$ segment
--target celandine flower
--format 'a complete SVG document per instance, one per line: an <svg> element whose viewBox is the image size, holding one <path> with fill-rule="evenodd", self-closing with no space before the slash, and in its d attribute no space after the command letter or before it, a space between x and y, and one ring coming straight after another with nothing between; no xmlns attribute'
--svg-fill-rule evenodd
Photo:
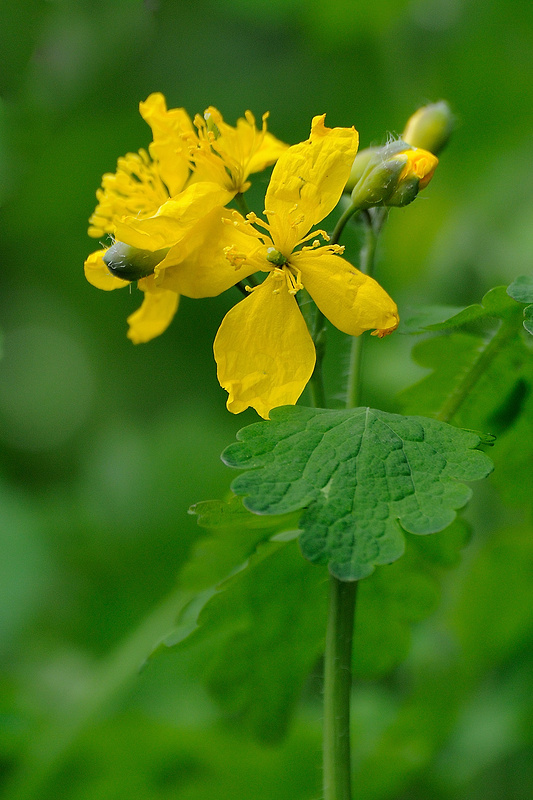
<svg viewBox="0 0 533 800"><path fill-rule="evenodd" d="M154 92L140 107L140 114L152 128L153 140L149 147L149 154L143 150L119 159L116 173L103 175L102 188L97 191L98 205L90 220L89 234L95 237L112 236L116 243L91 254L85 264L85 274L90 283L106 291L122 287L136 279L145 296L141 308L129 317L129 338L135 343L148 341L164 331L175 314L181 293L191 297L215 296L240 280L228 261L213 268L213 252L230 243L228 227L221 220L228 215L224 208L236 194L249 188L248 175L272 164L287 147L266 131L266 114L259 131L250 112L233 127L226 124L217 110L211 107L206 111L205 120L197 115L193 124L184 109L167 109L163 95Z"/></svg>
<svg viewBox="0 0 533 800"><path fill-rule="evenodd" d="M324 219L338 203L351 168L358 145L358 133L352 128L325 128L324 115L313 118L310 138L284 152L275 165L265 199L265 213L269 224L261 222L253 213L246 220L234 212L234 232L248 233L247 240L241 237L241 244L226 248L226 257L233 264L245 269L246 273L261 271L269 273L263 283L251 290L249 296L230 310L222 322L214 343L219 382L229 393L227 408L236 414L251 406L265 419L273 407L296 402L312 374L316 361L315 347L294 295L305 286L321 312L340 330L355 336L374 327L376 335L383 336L396 328L399 321L396 305L375 280L359 271L340 256L344 249L338 245L321 245L316 235L329 239L323 231L309 232L312 226ZM266 228L267 234L259 232L254 224Z"/></svg>

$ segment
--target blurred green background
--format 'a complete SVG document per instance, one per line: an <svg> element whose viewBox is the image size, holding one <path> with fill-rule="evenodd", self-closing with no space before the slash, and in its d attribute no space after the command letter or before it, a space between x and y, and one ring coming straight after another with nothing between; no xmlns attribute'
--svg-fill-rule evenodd
<svg viewBox="0 0 533 800"><path fill-rule="evenodd" d="M96 244L85 233L103 172L115 170L117 156L148 146L150 131L138 114L138 103L154 91L163 91L170 107L185 106L191 115L215 104L231 124L249 107L257 117L270 110L269 130L291 144L307 137L312 115L326 111L329 125L356 125L363 147L401 131L409 115L421 104L446 98L457 117L457 130L428 189L412 206L392 214L380 248L379 278L403 309L430 302L467 305L493 286L530 271L533 251L533 5L523 0L383 0L379 3L291 0L116 0L2 0L0 7L0 201L2 360L0 364L0 772L5 775L5 798L145 799L308 798L320 796L320 719L318 677L311 678L287 738L273 745L262 743L225 716L182 656L135 674L135 668L172 623L174 611L163 604L201 531L186 510L193 502L225 495L232 476L219 460L220 451L255 414L228 415L210 349L219 323L237 295L192 302L185 298L168 333L136 348L126 338L126 316L141 304L138 290L104 293L86 283L81 266ZM469 513L475 533L461 563L446 581L436 616L418 627L399 667L381 680L362 680L355 689L354 711L365 798L525 798L533 795L531 637L532 552L520 509L501 509L489 487L480 490ZM397 335L369 347L367 400L386 410L397 410L393 395L423 373L409 358L411 339ZM449 623L454 614L466 649L460 678L450 665ZM485 531L513 523L507 538L495 544ZM332 333L331 363L346 356L345 345ZM494 564L510 563L502 579ZM381 735L395 718L396 734ZM483 649L494 628L502 633Z"/></svg>

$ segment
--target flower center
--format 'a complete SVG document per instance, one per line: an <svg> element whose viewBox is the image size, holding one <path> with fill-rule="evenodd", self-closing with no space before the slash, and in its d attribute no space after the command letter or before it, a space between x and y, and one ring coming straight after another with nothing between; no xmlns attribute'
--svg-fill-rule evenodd
<svg viewBox="0 0 533 800"><path fill-rule="evenodd" d="M287 260L280 251L273 247L267 247L267 261L275 266L279 267L283 267L287 262Z"/></svg>

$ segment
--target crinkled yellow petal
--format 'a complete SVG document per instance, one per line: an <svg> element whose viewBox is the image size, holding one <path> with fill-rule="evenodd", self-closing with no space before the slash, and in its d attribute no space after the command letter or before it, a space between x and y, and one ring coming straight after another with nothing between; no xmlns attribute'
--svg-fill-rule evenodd
<svg viewBox="0 0 533 800"><path fill-rule="evenodd" d="M310 139L293 146L280 156L273 170L265 200L272 236L278 248L287 257L298 241L317 223L326 217L337 205L349 176L358 145L358 135L354 128L327 128L324 124L325 115L313 118Z"/></svg>
<svg viewBox="0 0 533 800"><path fill-rule="evenodd" d="M301 271L303 284L323 314L340 330L355 337L367 330L373 329L390 332L396 328L399 322L397 306L384 289L372 278L356 269L342 257L324 252L325 248L294 253L290 263Z"/></svg>
<svg viewBox="0 0 533 800"><path fill-rule="evenodd" d="M87 259L84 265L85 276L89 283L97 288L109 291L129 285L129 281L125 281L115 277L108 270L103 260L103 256L106 251L106 249L93 252Z"/></svg>
<svg viewBox="0 0 533 800"><path fill-rule="evenodd" d="M208 297L215 296L228 289L257 270L254 261L249 263L237 258L235 263L225 254L225 249L233 247L234 251L246 256L263 246L255 236L248 235L232 225L225 223L222 219L231 220L231 214L222 207L216 207L185 236L181 243L172 248L164 259L156 268L157 284L192 298Z"/></svg>
<svg viewBox="0 0 533 800"><path fill-rule="evenodd" d="M162 93L153 93L143 102L138 105L142 117L151 127L153 134L153 141L149 148L150 154L153 160L158 163L160 175L165 183L171 196L176 194L182 190L189 175L190 167L189 141L196 136L190 117L183 108L167 109L165 98Z"/></svg>
<svg viewBox="0 0 533 800"><path fill-rule="evenodd" d="M147 342L164 332L172 320L178 308L179 296L176 292L156 287L151 278L139 282L139 286L145 292L143 302L139 309L128 317L129 328L127 336L135 344Z"/></svg>
<svg viewBox="0 0 533 800"><path fill-rule="evenodd" d="M268 418L270 410L277 406L296 403L312 374L316 359L315 348L294 296L288 293L284 277L271 273L262 284L245 299L232 308L224 318L215 339L214 348L218 379L221 385L229 394L227 406L232 413L240 413L251 405L262 418Z"/></svg>
<svg viewBox="0 0 533 800"><path fill-rule="evenodd" d="M212 182L194 183L175 197L170 199L162 205L153 216L142 219L131 216L117 222L115 232L115 238L137 248L152 251L172 246L181 241L196 223L215 207L225 206L235 194Z"/></svg>

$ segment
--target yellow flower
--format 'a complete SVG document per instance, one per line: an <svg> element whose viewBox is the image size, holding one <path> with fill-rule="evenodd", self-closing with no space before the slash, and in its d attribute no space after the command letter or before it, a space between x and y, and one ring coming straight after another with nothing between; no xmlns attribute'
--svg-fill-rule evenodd
<svg viewBox="0 0 533 800"><path fill-rule="evenodd" d="M226 258L237 267L245 267L246 273L262 271L269 273L263 283L252 289L249 296L231 309L223 320L214 343L219 382L229 393L227 404L229 410L236 414L251 406L265 419L274 406L296 403L312 374L316 358L314 345L295 298L296 293L305 287L322 313L340 330L355 336L375 327L377 335L384 335L398 327L397 306L376 281L356 269L339 255L344 249L337 245L321 245L316 236L329 239L323 231L309 232L312 227L326 217L337 205L350 171L358 145L358 134L353 128L325 128L323 115L313 118L310 139L292 147L277 160L266 195L265 209L268 225L251 213L245 220L234 211L233 224L235 233L248 234L247 240L242 236L239 244L226 248ZM259 232L254 224L266 228L267 234Z"/></svg>
<svg viewBox="0 0 533 800"><path fill-rule="evenodd" d="M266 115L259 131L250 112L233 127L225 123L217 110L210 106L203 119L198 115L193 124L184 109L167 109L164 95L154 92L140 107L140 114L152 128L153 139L148 152L129 153L118 161L116 173L103 175L102 188L97 191L98 205L90 220L89 234L97 238L108 234L116 241L111 247L93 252L85 264L85 274L90 283L104 290L119 288L138 278L138 287L144 292L144 301L140 309L128 318L130 339L135 343L148 341L165 330L175 314L181 293L191 297L213 296L232 286L240 279L228 262L212 269L213 251L228 244L228 230L221 220L227 215L224 208L236 195L249 187L248 176L274 162L287 147L266 131Z"/></svg>

